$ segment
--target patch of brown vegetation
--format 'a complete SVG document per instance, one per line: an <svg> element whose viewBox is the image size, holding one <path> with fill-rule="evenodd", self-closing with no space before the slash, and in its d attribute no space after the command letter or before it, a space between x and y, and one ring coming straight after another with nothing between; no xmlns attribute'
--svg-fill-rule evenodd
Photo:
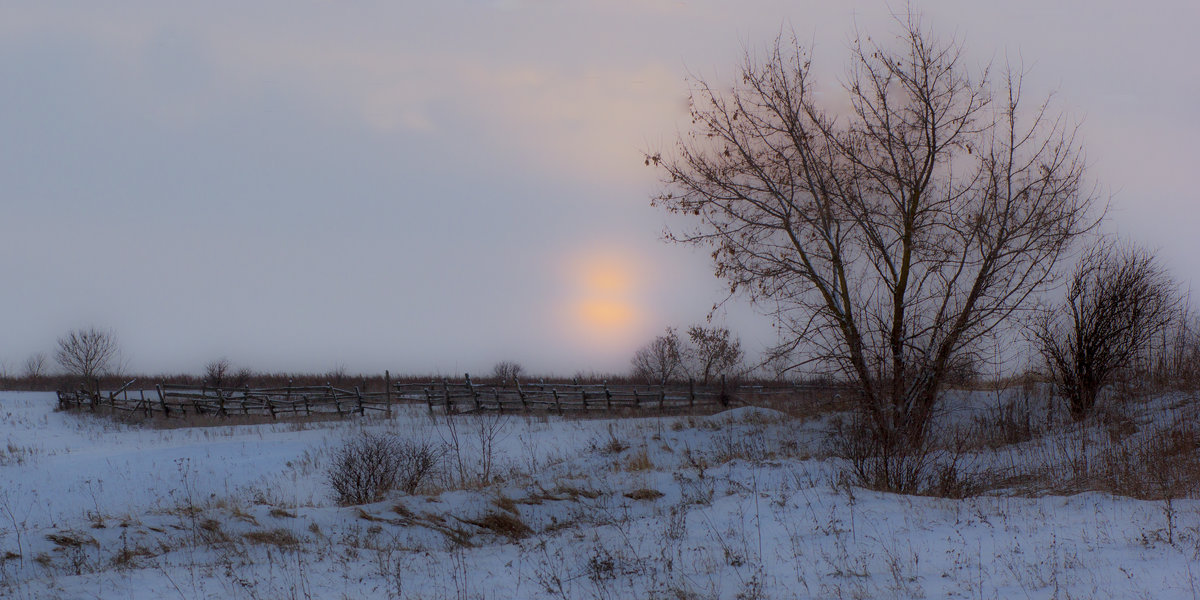
<svg viewBox="0 0 1200 600"><path fill-rule="evenodd" d="M294 548L300 546L300 541L291 531L281 528L276 528L269 530L264 530L248 532L242 536L246 541L255 544L275 546L281 548Z"/></svg>
<svg viewBox="0 0 1200 600"><path fill-rule="evenodd" d="M516 501L503 495L499 495L492 501L494 505L503 510L513 514L519 514L516 505Z"/></svg>
<svg viewBox="0 0 1200 600"><path fill-rule="evenodd" d="M582 488L570 485L558 484L554 489L550 491L550 495L545 499L554 500L560 500L565 499L554 495L566 495L570 500L575 500L581 497L589 499L594 499L600 496L601 492L594 490Z"/></svg>
<svg viewBox="0 0 1200 600"><path fill-rule="evenodd" d="M70 530L57 533L47 534L45 538L61 548L79 548L85 546L99 547L99 543L93 538L81 532L71 531Z"/></svg>
<svg viewBox="0 0 1200 600"><path fill-rule="evenodd" d="M625 470L632 472L650 470L655 467L646 449L642 448L632 454L626 459L625 466Z"/></svg>
<svg viewBox="0 0 1200 600"><path fill-rule="evenodd" d="M665 494L657 490L648 488L641 488L624 494L625 497L635 500L655 500L664 496Z"/></svg>
<svg viewBox="0 0 1200 600"><path fill-rule="evenodd" d="M532 533L531 528L522 521L517 515L499 512L492 512L477 520L463 519L463 522L482 528L515 541L525 538Z"/></svg>

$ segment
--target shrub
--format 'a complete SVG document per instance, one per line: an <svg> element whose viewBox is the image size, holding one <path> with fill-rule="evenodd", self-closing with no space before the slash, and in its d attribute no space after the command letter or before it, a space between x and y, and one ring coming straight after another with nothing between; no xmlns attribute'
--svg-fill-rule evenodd
<svg viewBox="0 0 1200 600"><path fill-rule="evenodd" d="M349 440L336 452L333 462L327 471L327 479L334 492L335 501L343 505L355 505L379 501L389 491L397 489L410 494L416 491L437 466L441 452L428 442L416 442L382 434L364 433L359 437Z"/></svg>

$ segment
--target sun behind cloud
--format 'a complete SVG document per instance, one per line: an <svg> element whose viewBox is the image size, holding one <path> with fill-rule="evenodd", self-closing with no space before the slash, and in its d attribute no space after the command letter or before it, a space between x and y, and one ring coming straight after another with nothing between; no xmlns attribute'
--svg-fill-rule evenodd
<svg viewBox="0 0 1200 600"><path fill-rule="evenodd" d="M594 251L567 261L567 270L570 292L567 299L567 321L571 337L577 342L612 349L628 343L637 330L643 312L638 305L636 295L637 290L638 270L632 261L615 252Z"/></svg>

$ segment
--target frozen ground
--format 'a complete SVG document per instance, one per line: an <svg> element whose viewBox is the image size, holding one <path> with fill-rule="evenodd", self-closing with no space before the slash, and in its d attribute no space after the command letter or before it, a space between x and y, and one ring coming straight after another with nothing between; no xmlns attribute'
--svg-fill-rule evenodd
<svg viewBox="0 0 1200 600"><path fill-rule="evenodd" d="M414 598L1200 598L1200 501L1136 500L1100 492L1056 495L1017 493L1016 486L961 500L883 494L839 483L838 463L822 454L828 415L803 420L763 409L743 408L714 416L600 420L517 417L457 417L451 426L416 409L385 420L160 429L54 412L54 394L0 392L0 598ZM364 429L428 441L448 450L435 477L415 496L395 493L382 502L359 507L336 506L324 477L334 449ZM1048 456L1055 447L1067 447L1070 434L1054 434L997 449L974 448L964 462L995 469ZM955 397L948 419L966 422L998 400L993 394ZM1145 414L1165 414L1197 404L1168 398L1129 419L1136 427Z"/></svg>

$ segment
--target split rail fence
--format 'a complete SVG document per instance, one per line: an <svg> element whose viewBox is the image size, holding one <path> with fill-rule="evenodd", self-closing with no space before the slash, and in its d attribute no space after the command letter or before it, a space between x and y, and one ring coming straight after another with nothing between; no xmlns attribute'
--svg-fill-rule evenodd
<svg viewBox="0 0 1200 600"><path fill-rule="evenodd" d="M366 392L356 386L348 390L334 386L292 386L273 388L211 388L158 383L153 389L132 389L135 381L128 382L118 390L98 394L83 390L58 392L59 407L65 410L110 411L114 413L148 417L182 417L190 415L295 417L364 415L370 412L390 415L395 405L424 404L431 413L456 414L479 412L519 413L673 413L698 410L716 410L744 404L744 397L797 392L795 387L773 389L756 386L647 385L513 382L505 385L476 384L468 377L460 381L441 380L424 383L387 383L382 391Z"/></svg>

